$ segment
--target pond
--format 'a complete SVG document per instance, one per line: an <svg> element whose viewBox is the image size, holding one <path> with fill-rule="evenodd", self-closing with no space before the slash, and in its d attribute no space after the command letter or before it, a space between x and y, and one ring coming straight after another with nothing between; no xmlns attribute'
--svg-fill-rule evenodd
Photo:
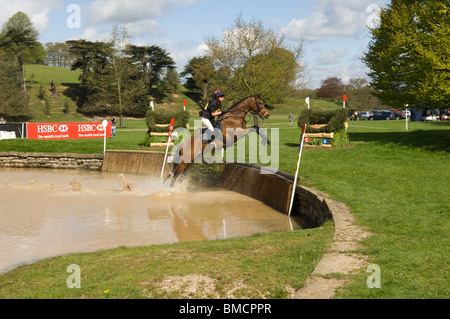
<svg viewBox="0 0 450 319"><path fill-rule="evenodd" d="M285 231L301 228L300 223L256 200L243 195L218 188L212 189L197 189L182 182L174 192L168 192L169 186L156 177L139 175L69 170L34 169L18 169L0 168L0 273L4 273L20 265L34 262L41 259L57 255L80 252L88 252L125 246L129 247L199 240L210 240L253 235L251 234Z"/></svg>

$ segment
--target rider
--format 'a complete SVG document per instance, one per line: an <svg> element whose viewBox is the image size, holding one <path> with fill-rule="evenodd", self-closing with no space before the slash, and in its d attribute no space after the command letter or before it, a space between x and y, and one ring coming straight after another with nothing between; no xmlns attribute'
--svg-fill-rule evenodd
<svg viewBox="0 0 450 319"><path fill-rule="evenodd" d="M214 92L214 99L208 103L204 109L199 113L202 118L202 123L206 126L207 130L205 133L209 134L210 138L209 142L213 141L215 137L212 133L214 132L214 128L212 124L216 116L220 116L222 114L221 107L221 103L223 102L225 95L222 91L219 90Z"/></svg>

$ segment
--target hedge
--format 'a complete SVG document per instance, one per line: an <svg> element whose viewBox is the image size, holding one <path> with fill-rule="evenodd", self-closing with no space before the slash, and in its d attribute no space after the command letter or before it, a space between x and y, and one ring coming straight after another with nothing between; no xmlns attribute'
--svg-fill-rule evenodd
<svg viewBox="0 0 450 319"><path fill-rule="evenodd" d="M189 112L185 111L173 112L169 112L162 110L158 110L154 111L150 110L146 113L146 123L149 129L149 132L168 132L168 127L157 127L156 124L169 124L172 118L175 118L174 129L181 127L186 128L189 120Z"/></svg>
<svg viewBox="0 0 450 319"><path fill-rule="evenodd" d="M299 115L298 122L298 127L302 127L304 122L307 124L306 133L327 133L338 132L345 129L345 123L347 119L347 110L343 109L338 110L326 111L313 110L309 109L304 111ZM316 125L319 124L326 124L326 126L319 128L312 128L311 125Z"/></svg>
<svg viewBox="0 0 450 319"><path fill-rule="evenodd" d="M334 137L331 142L331 146L336 147L344 147L350 144L348 133L345 129L345 124L348 115L346 109L328 111L314 110L309 109L304 111L299 115L298 122L298 126L301 128L305 122L307 124L306 133L334 133ZM312 138L309 145L322 146L323 138ZM326 125L315 129L310 125L322 125Z"/></svg>
<svg viewBox="0 0 450 319"><path fill-rule="evenodd" d="M167 141L167 137L151 136L151 132L159 133L168 132L168 127L159 127L155 124L170 124L171 119L175 118L174 129L181 127L186 128L189 120L189 114L187 111L171 112L160 110L155 111L149 110L146 114L146 123L149 128L143 141L140 145L146 147L150 147L151 143L164 143Z"/></svg>

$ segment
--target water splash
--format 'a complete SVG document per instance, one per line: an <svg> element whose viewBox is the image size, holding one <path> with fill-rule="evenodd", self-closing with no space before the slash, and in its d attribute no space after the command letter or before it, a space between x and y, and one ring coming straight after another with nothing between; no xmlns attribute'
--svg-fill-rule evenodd
<svg viewBox="0 0 450 319"><path fill-rule="evenodd" d="M81 184L76 178L71 181L70 182L71 190L74 192L82 192L83 190L82 184Z"/></svg>
<svg viewBox="0 0 450 319"><path fill-rule="evenodd" d="M125 174L120 173L117 175L121 178L123 185L123 191L126 192L132 192L134 190L135 184L134 184L127 179L124 175Z"/></svg>

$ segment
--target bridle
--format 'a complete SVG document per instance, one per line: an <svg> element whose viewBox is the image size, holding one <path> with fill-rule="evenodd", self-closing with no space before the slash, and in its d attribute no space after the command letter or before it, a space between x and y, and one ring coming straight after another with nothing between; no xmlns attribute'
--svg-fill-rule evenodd
<svg viewBox="0 0 450 319"><path fill-rule="evenodd" d="M259 102L258 103L258 99L255 95L254 97L254 101L257 108L257 112L252 111L250 108L247 110L233 110L225 111L222 115L218 120L218 121L222 121L226 119L227 118L233 117L237 117L242 119L245 123L248 122L244 119L249 111L250 111L255 114L257 114L264 118L262 110L267 111L264 107L263 108ZM235 113L243 113L243 116ZM225 115L229 116L225 117Z"/></svg>
<svg viewBox="0 0 450 319"><path fill-rule="evenodd" d="M262 110L265 110L263 111L267 112L267 109L263 106L262 108L261 106L259 102L258 103L258 99L255 95L254 97L255 103L257 107L258 111L257 113L263 118L266 118L261 114L263 114Z"/></svg>

